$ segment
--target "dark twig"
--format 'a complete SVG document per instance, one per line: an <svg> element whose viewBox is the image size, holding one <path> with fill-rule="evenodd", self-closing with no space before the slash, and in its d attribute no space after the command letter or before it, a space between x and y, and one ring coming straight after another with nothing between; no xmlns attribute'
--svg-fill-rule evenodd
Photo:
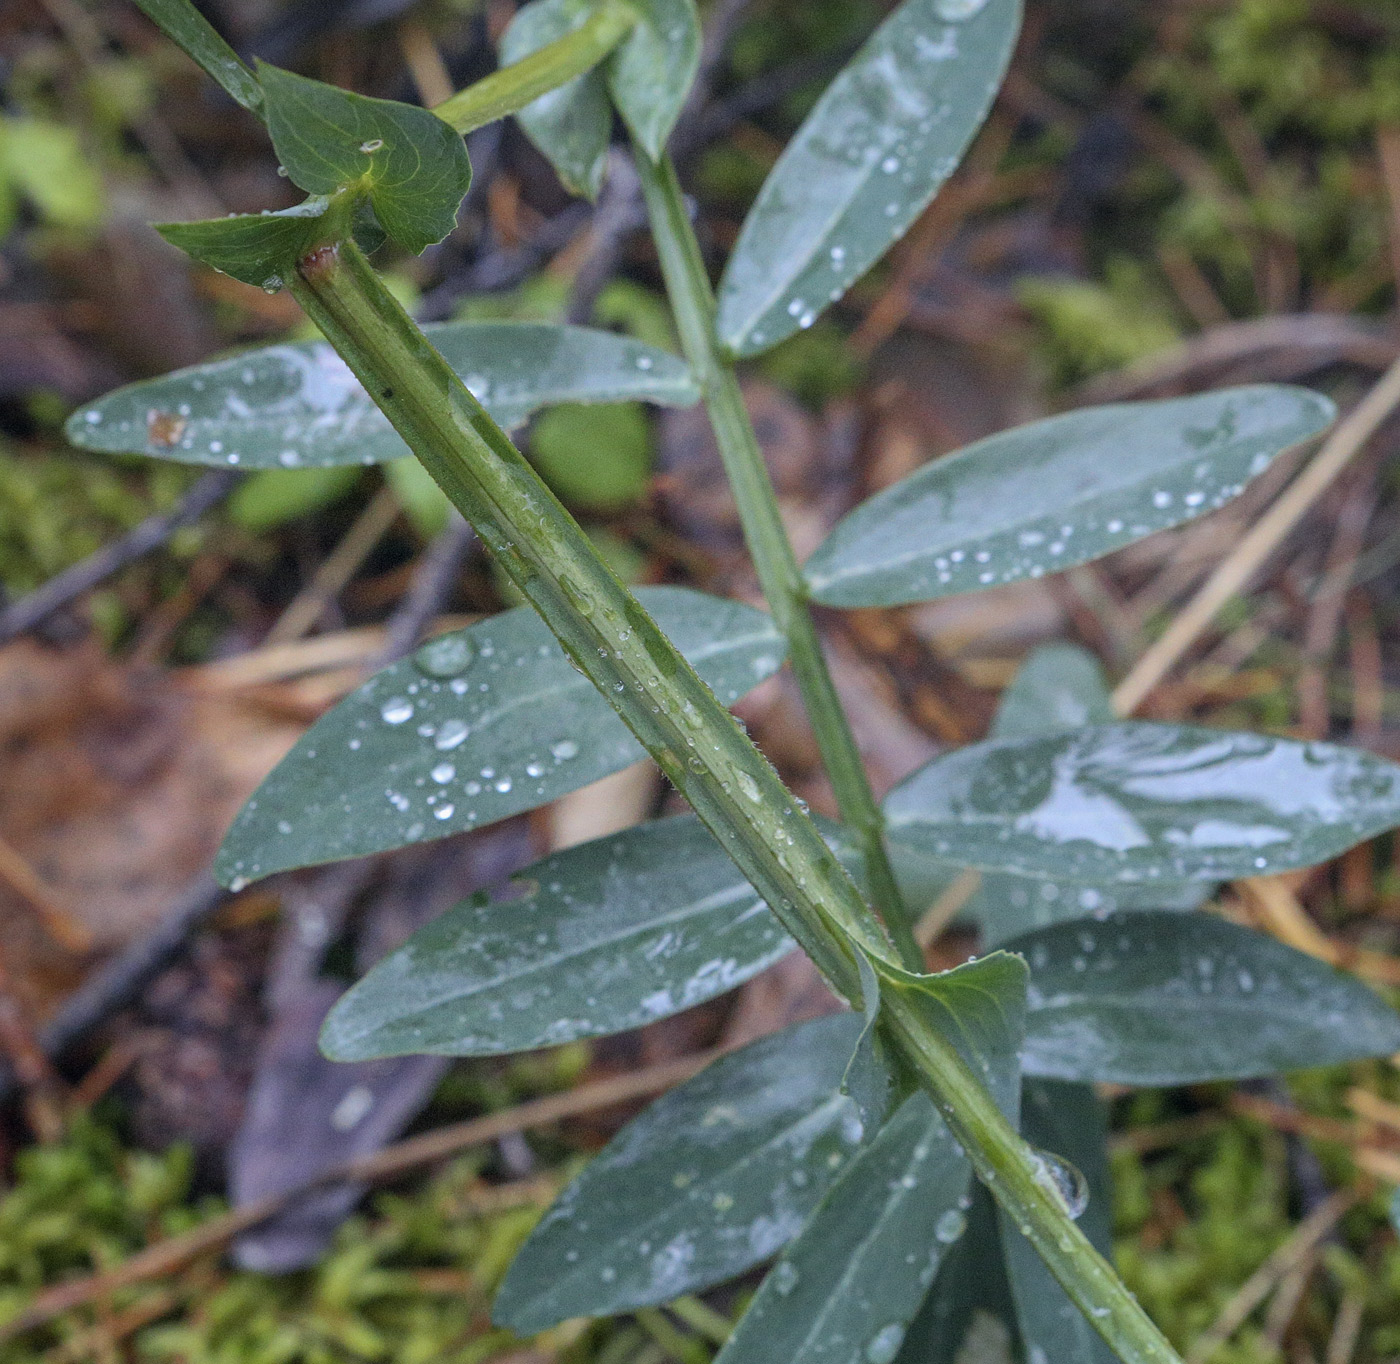
<svg viewBox="0 0 1400 1364"><path fill-rule="evenodd" d="M213 470L197 480L174 510L147 518L125 535L53 578L42 586L0 612L0 645L31 629L115 573L165 543L178 530L198 520L230 492L238 476L230 470Z"/></svg>

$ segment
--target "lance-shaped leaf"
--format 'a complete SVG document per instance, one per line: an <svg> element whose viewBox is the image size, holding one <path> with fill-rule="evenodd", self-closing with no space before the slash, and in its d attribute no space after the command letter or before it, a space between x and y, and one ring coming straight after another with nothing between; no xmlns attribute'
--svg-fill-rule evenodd
<svg viewBox="0 0 1400 1364"><path fill-rule="evenodd" d="M946 1252L966 1231L971 1166L923 1091L911 1096L832 1188L808 1224L775 1265L719 1358L720 1364L757 1364L774 1359L802 1360L806 1364L891 1364ZM1013 1119L1020 1097L1019 1051L1025 1019L1025 965L1014 957L997 954L936 975L918 977L882 961L868 963L890 983L916 998L925 1016L950 1040Z"/></svg>
<svg viewBox="0 0 1400 1364"><path fill-rule="evenodd" d="M702 34L694 0L629 0L637 18L636 26L606 63L606 81L614 102L633 136L650 157L658 159L686 101L699 66Z"/></svg>
<svg viewBox="0 0 1400 1364"><path fill-rule="evenodd" d="M266 119L275 150L291 181L312 195L332 195L345 186L367 195L380 226L395 242L416 253L445 238L455 225L457 210L471 182L471 167L463 140L454 129L428 111L411 105L367 97L260 63L257 73L264 91Z"/></svg>
<svg viewBox="0 0 1400 1364"><path fill-rule="evenodd" d="M612 127L612 112L603 72L596 68L543 95L515 115L526 134L553 166L563 184L572 192L594 201L603 186ZM597 0L535 0L519 9L500 39L500 58L503 64L514 64L578 28L597 8Z"/></svg>
<svg viewBox="0 0 1400 1364"><path fill-rule="evenodd" d="M412 658L386 668L315 723L239 812L217 857L216 875L237 885L279 871L405 846L488 824L545 803L636 761L644 752L605 699L570 662L533 608L522 607L427 643ZM780 667L785 645L769 617L746 606L681 588L643 588L637 598L720 698L731 703Z"/></svg>
<svg viewBox="0 0 1400 1364"><path fill-rule="evenodd" d="M845 1013L784 1029L714 1063L692 1080L665 1095L622 1131L563 1193L528 1239L507 1274L494 1307L495 1320L525 1336L571 1317L608 1314L665 1302L740 1274L773 1254L796 1234L863 1140L864 1128L853 1101L841 1093L843 1075L865 1025L861 1016Z"/></svg>
<svg viewBox="0 0 1400 1364"><path fill-rule="evenodd" d="M263 92L256 78L236 53L189 0L136 0L138 7L173 41L238 103L255 114L261 114Z"/></svg>
<svg viewBox="0 0 1400 1364"><path fill-rule="evenodd" d="M463 901L374 967L332 1010L322 1031L325 1054L342 1061L406 1054L485 1055L523 1051L636 1027L693 1006L738 985L791 950L793 943L717 841L693 815L656 821L564 851L523 870L517 878L525 894L491 903ZM860 859L836 826L827 826L828 839L847 865Z"/></svg>
<svg viewBox="0 0 1400 1364"><path fill-rule="evenodd" d="M1064 924L1015 938L1007 947L1024 955L1031 969L1027 1031L1021 1060L1027 1074L1060 1079L1142 1085L1171 1085L1248 1077L1400 1052L1400 1015L1353 977L1271 938L1209 915L1140 911L1094 923Z"/></svg>
<svg viewBox="0 0 1400 1364"><path fill-rule="evenodd" d="M1089 884L1224 880L1315 864L1400 823L1400 767L1358 750L1247 733L1122 721L1031 738L984 741L932 761L894 789L885 800L886 815L901 840L964 866Z"/></svg>
<svg viewBox="0 0 1400 1364"><path fill-rule="evenodd" d="M746 221L719 287L718 330L722 343L739 356L759 353L809 325L900 238L955 168L991 106L1013 48L1020 21L1020 0L985 0L980 5L944 0L904 0L828 87L785 150L762 189Z"/></svg>
<svg viewBox="0 0 1400 1364"><path fill-rule="evenodd" d="M1093 559L1131 542L1216 509L1235 496L1283 450L1322 431L1336 415L1330 400L1302 388L1260 385L1185 398L1083 409L1003 432L932 462L873 497L843 518L803 569L815 599L833 606L884 606L939 598L1042 575Z"/></svg>
<svg viewBox="0 0 1400 1364"><path fill-rule="evenodd" d="M1029 930L1073 919L1101 917L1118 910L1142 908L1195 910L1211 892L1206 882L1091 885L986 872L966 912L980 925L984 947L992 947ZM1074 646L1055 644L1039 648L1028 658L1002 696L991 731L992 738L1013 738L1113 721L1115 713L1098 662L1090 653Z"/></svg>
<svg viewBox="0 0 1400 1364"><path fill-rule="evenodd" d="M121 388L73 413L65 429L71 442L81 448L109 453L139 453L182 462L259 469L371 464L407 457L409 450L342 360L321 340L264 347ZM700 396L689 369L675 356L632 339L596 329L537 323L453 323L425 328L435 346L502 427L516 427L537 409L556 404L643 400L666 405L689 405Z"/></svg>
<svg viewBox="0 0 1400 1364"><path fill-rule="evenodd" d="M920 1090L909 1097L871 1143L853 1160L801 1233L774 1266L719 1357L716 1364L769 1364L778 1359L806 1364L891 1364L946 1252L964 1234L972 1168L925 1093Z"/></svg>
<svg viewBox="0 0 1400 1364"><path fill-rule="evenodd" d="M1108 1176L1106 1115L1091 1087L1030 1079L1025 1085L1022 1109L1022 1134L1048 1158L1053 1155L1068 1163L1066 1178L1071 1182L1081 1179L1088 1199L1077 1221L1099 1254L1111 1259L1111 1197ZM1042 1260L1011 1219L997 1211L1008 1276L1027 1361L1054 1361L1058 1364L1113 1364L1117 1357L1046 1268Z"/></svg>

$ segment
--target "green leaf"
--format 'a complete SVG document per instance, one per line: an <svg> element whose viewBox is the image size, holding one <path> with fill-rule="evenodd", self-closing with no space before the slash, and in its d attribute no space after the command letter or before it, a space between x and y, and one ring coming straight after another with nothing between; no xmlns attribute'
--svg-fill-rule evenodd
<svg viewBox="0 0 1400 1364"><path fill-rule="evenodd" d="M1400 1016L1372 991L1347 974L1261 934L1208 915L1139 911L1092 924L1063 924L1015 939L1007 948L1025 956L1031 967L1028 1022L1022 1062L1027 1074L1058 1079L1161 1086L1240 1078L1325 1065L1400 1052Z"/></svg>
<svg viewBox="0 0 1400 1364"><path fill-rule="evenodd" d="M237 525L253 534L262 534L301 517L313 514L347 496L361 480L361 470L353 467L331 467L300 470L277 469L260 471L241 483L234 491L226 506L227 515Z"/></svg>
<svg viewBox="0 0 1400 1364"><path fill-rule="evenodd" d="M344 1061L405 1054L488 1055L529 1050L633 1028L681 1011L731 989L789 952L792 942L716 840L693 815L650 823L564 851L520 872L516 883L525 893L493 903L463 902L423 929L375 967L334 1006L322 1032L322 1048L330 1058Z"/></svg>
<svg viewBox="0 0 1400 1364"><path fill-rule="evenodd" d="M927 1094L920 1091L909 1097L875 1139L856 1156L802 1231L772 1269L717 1360L717 1364L770 1364L776 1360L818 1364L891 1364L949 1246L957 1242L965 1231L972 1166L951 1136Z"/></svg>
<svg viewBox="0 0 1400 1364"><path fill-rule="evenodd" d="M1018 1114L1021 1089L1020 1070L1017 1060L1026 1024L1027 970L1024 960L1005 952L996 952L948 971L924 975L911 973L884 959L871 959L871 964L881 977L914 1000L929 1024L952 1044L1001 1109L1014 1123Z"/></svg>
<svg viewBox="0 0 1400 1364"><path fill-rule="evenodd" d="M653 161L658 159L687 99L699 66L702 39L700 23L694 0L628 0L637 17L637 24L605 64L608 89L629 131Z"/></svg>
<svg viewBox="0 0 1400 1364"><path fill-rule="evenodd" d="M1150 534L1212 511L1231 499L1281 451L1322 431L1336 415L1331 401L1305 389L1261 385L1177 399L1105 406L1072 412L1000 433L932 462L846 515L809 559L804 570L814 598L831 606L885 606L943 597L1045 574L1085 562Z"/></svg>
<svg viewBox="0 0 1400 1364"><path fill-rule="evenodd" d="M138 7L240 105L254 114L261 116L264 93L256 78L235 52L189 0L136 0Z"/></svg>
<svg viewBox="0 0 1400 1364"><path fill-rule="evenodd" d="M385 479L392 488L400 505L418 533L426 541L431 540L445 528L452 510L451 502L417 458L409 457L390 461L383 466Z"/></svg>
<svg viewBox="0 0 1400 1364"><path fill-rule="evenodd" d="M385 462L408 457L409 450L351 372L325 341L309 341L259 348L119 389L74 413L65 427L69 440L81 448L109 453L138 453L182 462L250 468L324 467ZM700 394L687 366L672 354L605 331L540 323L455 323L425 328L435 346L502 427L516 427L540 407L569 402L596 403L643 400L670 406L696 403Z"/></svg>
<svg viewBox="0 0 1400 1364"><path fill-rule="evenodd" d="M196 260L234 278L273 293L282 288L299 258L326 242L334 239L345 226L343 216L327 197L318 196L276 213L232 215L226 218L154 225L163 238Z"/></svg>
<svg viewBox="0 0 1400 1364"><path fill-rule="evenodd" d="M413 657L385 669L315 723L237 815L216 861L216 874L227 883L242 883L290 868L353 857L434 839L530 810L638 760L643 751L603 696L574 668L533 608L521 607L423 645ZM771 618L747 606L676 587L639 590L637 597L723 702L731 703L781 666L785 645Z"/></svg>
<svg viewBox="0 0 1400 1364"><path fill-rule="evenodd" d="M966 912L981 926L983 947L992 947L1033 928L1135 908L1196 909L1212 890L1205 882L1142 885L1093 885L1013 876L1003 873L986 873ZM1086 651L1070 645L1054 644L1037 649L1025 662L1002 697L991 731L992 738L1010 738L1113 721L1115 712L1097 660Z"/></svg>
<svg viewBox="0 0 1400 1364"><path fill-rule="evenodd" d="M566 189L594 201L603 185L612 126L612 111L602 70L595 69L534 100L516 115L522 129L554 167ZM596 0L537 0L519 9L500 40L501 63L513 65L579 27L597 8Z"/></svg>
<svg viewBox="0 0 1400 1364"><path fill-rule="evenodd" d="M722 1059L653 1104L607 1145L546 1214L509 1269L494 1307L494 1319L525 1337L571 1317L608 1314L664 1302L736 1276L771 1256L796 1235L861 1142L865 1132L852 1101L840 1093L841 1078L865 1025L861 1016L844 1012L785 1029Z"/></svg>
<svg viewBox="0 0 1400 1364"><path fill-rule="evenodd" d="M861 988L861 1011L865 1025L842 1080L841 1091L853 1100L867 1129L873 1131L878 1126L879 1116L889 1112L892 1105L894 1074L883 1049L883 1044L876 1026L880 1009L879 980L867 956L858 952L857 957ZM851 854L844 856L838 849L838 855L849 867Z"/></svg>
<svg viewBox="0 0 1400 1364"><path fill-rule="evenodd" d="M292 181L312 195L332 195L345 186L366 194L384 231L401 246L416 253L446 237L455 226L457 211L471 181L471 165L461 136L428 110L400 103L366 97L259 62L258 75L264 91L268 127L276 152Z"/></svg>
<svg viewBox="0 0 1400 1364"><path fill-rule="evenodd" d="M903 236L956 166L989 110L1009 60L1020 25L1020 0L988 0L978 5L941 0L904 0L828 87L782 155L753 205L720 284L717 326L722 343L739 356L759 353L807 326Z"/></svg>
<svg viewBox="0 0 1400 1364"><path fill-rule="evenodd" d="M1126 721L1036 737L983 741L934 760L895 788L884 801L887 817L900 840L961 865L1086 884L1218 881L1313 865L1400 823L1400 767L1358 750L1252 734Z"/></svg>
<svg viewBox="0 0 1400 1364"><path fill-rule="evenodd" d="M530 433L529 451L532 462L558 496L571 507L593 510L616 510L640 499L648 487L653 459L652 435L645 416L636 405L592 407L571 404L554 408L537 419Z"/></svg>
<svg viewBox="0 0 1400 1364"><path fill-rule="evenodd" d="M1093 1245L1104 1256L1112 1259L1112 1213L1107 1160L1107 1124L1104 1110L1090 1086L1029 1079L1025 1086L1022 1110L1022 1133L1032 1145L1067 1160L1084 1180L1090 1198L1078 1221ZM1049 1272L1033 1247L1004 1213L998 1213L1006 1265L1027 1361L1061 1364L1114 1364L1117 1358Z"/></svg>
<svg viewBox="0 0 1400 1364"><path fill-rule="evenodd" d="M44 119L0 116L0 181L8 181L32 203L45 222L61 228L90 229L99 226L106 206L102 178L74 128Z"/></svg>

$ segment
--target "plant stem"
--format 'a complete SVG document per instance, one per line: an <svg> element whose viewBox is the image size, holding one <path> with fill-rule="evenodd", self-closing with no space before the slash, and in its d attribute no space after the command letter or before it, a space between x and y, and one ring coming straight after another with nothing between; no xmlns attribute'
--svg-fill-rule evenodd
<svg viewBox="0 0 1400 1364"><path fill-rule="evenodd" d="M313 250L291 273L294 295L560 641L570 658L606 697L791 933L848 1001L861 997L857 951L889 961L881 926L767 760L616 578L579 527L378 279L352 241ZM1058 1197L1037 1181L1036 1159L949 1043L933 1031L899 989L882 987L882 1000L896 1045L939 1105L988 1187L1028 1235L1072 1298L1128 1364L1179 1364L1169 1345L1069 1217Z"/></svg>
<svg viewBox="0 0 1400 1364"><path fill-rule="evenodd" d="M626 5L615 3L602 6L571 32L515 63L500 69L435 106L433 112L463 135L524 108L536 99L594 68L615 48L634 26L637 18Z"/></svg>
<svg viewBox="0 0 1400 1364"><path fill-rule="evenodd" d="M832 681L806 595L805 584L781 518L776 494L747 412L734 368L722 358L714 331L715 300L670 157L656 164L634 143L634 152L662 269L686 356L700 385L761 586L777 624L787 638L793 670L844 822L854 831L864 854L872 896L908 970L925 970L924 958L913 937L913 923L895 879L884 839L884 824L848 721Z"/></svg>

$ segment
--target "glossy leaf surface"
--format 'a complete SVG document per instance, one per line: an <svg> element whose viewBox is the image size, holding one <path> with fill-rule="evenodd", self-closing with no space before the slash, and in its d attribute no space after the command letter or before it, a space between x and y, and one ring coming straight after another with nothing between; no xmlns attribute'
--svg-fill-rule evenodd
<svg viewBox="0 0 1400 1364"><path fill-rule="evenodd" d="M546 803L638 760L644 752L605 699L569 661L533 608L522 607L429 642L410 658L380 672L313 725L237 815L216 861L216 875L232 884L282 870L387 850L482 826ZM637 598L720 698L730 704L779 667L785 647L770 618L747 606L678 588L641 589Z"/></svg>
<svg viewBox="0 0 1400 1364"><path fill-rule="evenodd" d="M716 1364L770 1364L776 1360L801 1361L805 1364L887 1364L894 1359L946 1252L965 1232L971 1165L954 1141L927 1094L920 1090L909 1097L871 1143L855 1157L801 1233L774 1266L719 1357Z"/></svg>
<svg viewBox="0 0 1400 1364"><path fill-rule="evenodd" d="M604 180L613 118L603 71L596 69L574 79L530 103L515 116L526 134L553 166L567 190L591 200L596 199ZM597 8L595 0L535 0L519 9L500 40L501 64L513 64L573 31Z"/></svg>
<svg viewBox="0 0 1400 1364"><path fill-rule="evenodd" d="M979 6L947 0L904 0L827 88L775 165L747 218L720 285L717 325L721 342L739 356L759 353L807 326L900 239L954 169L991 106L1013 48L1020 21L1020 0L988 0Z"/></svg>
<svg viewBox="0 0 1400 1364"><path fill-rule="evenodd" d="M1077 1222L1100 1254L1112 1259L1111 1193L1108 1179L1106 1115L1091 1086L1030 1079L1025 1085L1022 1109L1022 1133L1033 1146L1063 1158L1084 1178L1089 1200ZM1115 1364L1117 1357L1049 1272L1033 1247L1004 1213L998 1212L1001 1238L1018 1324L1028 1360L1055 1361L1059 1364Z"/></svg>
<svg viewBox="0 0 1400 1364"><path fill-rule="evenodd" d="M1027 1032L1021 1060L1027 1074L1060 1079L1142 1085L1170 1085L1248 1077L1390 1054L1400 1050L1400 1015L1354 977L1263 935L1211 916L1141 911L1095 923L1063 924L1013 940L1006 949L1023 954L1031 967Z"/></svg>
<svg viewBox="0 0 1400 1364"><path fill-rule="evenodd" d="M367 97L261 63L257 72L265 94L265 114L274 147L292 182L313 195L330 195L345 186L367 195L381 228L396 242L415 254L446 237L455 225L457 211L471 181L471 165L461 135L429 111L412 105Z"/></svg>
<svg viewBox="0 0 1400 1364"><path fill-rule="evenodd" d="M850 512L809 559L804 570L815 599L833 606L884 606L939 598L1054 572L1095 558L1138 539L1216 509L1235 496L1283 450L1325 429L1336 413L1330 400L1302 388L1262 385L1169 400L1107 406L1076 411L1003 432L930 463Z"/></svg>
<svg viewBox="0 0 1400 1364"><path fill-rule="evenodd" d="M1400 823L1400 767L1361 751L1258 734L1122 721L1038 737L984 741L932 761L894 789L885 800L886 815L901 839L940 857L986 870L1093 884L1223 880L1315 864Z"/></svg>
<svg viewBox="0 0 1400 1364"><path fill-rule="evenodd" d="M404 1054L487 1055L523 1051L637 1027L702 1002L739 984L792 949L793 943L711 834L693 815L655 821L562 852L523 870L516 879L526 893L491 904L460 903L374 967L333 1009L322 1032L322 1049L335 1060L354 1060Z"/></svg>
<svg viewBox="0 0 1400 1364"><path fill-rule="evenodd" d="M619 112L638 143L654 159L658 159L688 97L700 62L701 28L694 0L629 0L638 22L605 64L607 85Z"/></svg>
<svg viewBox="0 0 1400 1364"><path fill-rule="evenodd" d="M136 0L138 7L240 105L257 115L261 109L264 94L258 81L233 50L189 0Z"/></svg>
<svg viewBox="0 0 1400 1364"><path fill-rule="evenodd" d="M407 447L347 367L324 341L263 347L118 389L72 414L65 431L80 448L111 453L139 453L182 462L248 468L298 468L383 462L409 456ZM698 389L685 363L671 354L608 331L538 323L455 323L425 328L430 339L500 425L513 428L541 407L561 403L639 400L685 406L698 400Z"/></svg>
<svg viewBox="0 0 1400 1364"><path fill-rule="evenodd" d="M210 220L155 224L161 236L195 260L243 282L274 292L282 288L294 261L336 233L328 215L328 199L315 196L294 207L274 213L239 215Z"/></svg>
<svg viewBox="0 0 1400 1364"><path fill-rule="evenodd" d="M495 1320L525 1336L571 1317L606 1314L664 1302L735 1276L768 1258L795 1236L862 1141L863 1128L852 1101L840 1093L842 1077L865 1024L859 1015L843 1013L785 1029L718 1061L652 1105L608 1144L545 1215L510 1267L494 1307Z"/></svg>
<svg viewBox="0 0 1400 1364"><path fill-rule="evenodd" d="M1206 882L1090 885L988 872L968 906L968 915L980 924L983 947L993 947L1024 932L1069 920L1104 916L1115 911L1142 908L1195 910L1212 890ZM991 730L992 738L1012 738L1112 721L1115 713L1097 660L1086 651L1071 645L1051 644L1034 651L1003 694Z"/></svg>

